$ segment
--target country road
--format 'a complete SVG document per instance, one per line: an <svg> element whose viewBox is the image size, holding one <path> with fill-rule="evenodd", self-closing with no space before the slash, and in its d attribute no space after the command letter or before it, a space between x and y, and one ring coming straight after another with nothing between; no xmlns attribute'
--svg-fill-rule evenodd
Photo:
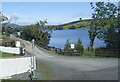
<svg viewBox="0 0 120 82"><path fill-rule="evenodd" d="M69 57L59 56L45 52L46 51L42 51L35 47L34 52L34 53L39 61L44 64L53 69L53 70L50 74L50 79L48 80L118 80L118 59L112 59L96 58L85 58ZM11 35L11 38L17 40L22 41L20 42L25 44L25 49L29 51L30 52L32 52L32 44L29 42L15 37Z"/></svg>

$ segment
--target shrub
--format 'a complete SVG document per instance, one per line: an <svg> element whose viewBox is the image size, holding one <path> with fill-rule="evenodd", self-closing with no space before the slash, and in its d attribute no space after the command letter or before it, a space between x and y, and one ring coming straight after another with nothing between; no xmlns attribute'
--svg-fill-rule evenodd
<svg viewBox="0 0 120 82"><path fill-rule="evenodd" d="M77 44L76 43L75 48L78 52L83 53L84 49L83 44L82 46L82 42L79 37Z"/></svg>

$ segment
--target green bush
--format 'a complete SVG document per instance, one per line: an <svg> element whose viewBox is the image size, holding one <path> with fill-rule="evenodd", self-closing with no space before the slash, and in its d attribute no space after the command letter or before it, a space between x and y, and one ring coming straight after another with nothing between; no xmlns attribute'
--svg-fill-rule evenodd
<svg viewBox="0 0 120 82"><path fill-rule="evenodd" d="M71 26L71 27L68 28L70 29L75 29L75 26Z"/></svg>
<svg viewBox="0 0 120 82"><path fill-rule="evenodd" d="M68 39L65 45L64 50L67 51L71 50L70 43Z"/></svg>
<svg viewBox="0 0 120 82"><path fill-rule="evenodd" d="M83 53L84 56L95 56L95 53L93 51L89 51L85 50Z"/></svg>
<svg viewBox="0 0 120 82"><path fill-rule="evenodd" d="M72 52L69 40L67 40L67 41L64 48L64 55L71 55L72 53Z"/></svg>

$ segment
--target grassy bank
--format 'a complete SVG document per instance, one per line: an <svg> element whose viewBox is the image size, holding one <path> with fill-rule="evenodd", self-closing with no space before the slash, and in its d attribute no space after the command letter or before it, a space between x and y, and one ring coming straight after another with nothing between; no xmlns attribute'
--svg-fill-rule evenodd
<svg viewBox="0 0 120 82"><path fill-rule="evenodd" d="M9 78L7 79L2 79L3 82L6 81L14 81L19 80L20 82L20 79L14 78Z"/></svg>
<svg viewBox="0 0 120 82"><path fill-rule="evenodd" d="M0 57L11 57L16 56L20 56L20 54L16 54L10 53L0 52Z"/></svg>

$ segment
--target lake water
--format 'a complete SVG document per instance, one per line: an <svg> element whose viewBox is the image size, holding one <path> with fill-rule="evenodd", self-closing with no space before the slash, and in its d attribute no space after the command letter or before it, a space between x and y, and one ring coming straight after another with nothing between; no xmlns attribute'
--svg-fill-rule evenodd
<svg viewBox="0 0 120 82"><path fill-rule="evenodd" d="M82 41L82 43L86 49L89 45L89 39L88 30L90 29L76 29L74 30L58 30L52 31L50 42L48 46L53 46L57 48L64 48L65 43L67 40L68 38L70 41L70 43L76 44L78 40L79 37ZM95 38L94 44L94 48L102 47L106 45L105 44L104 41L98 40L100 39Z"/></svg>

